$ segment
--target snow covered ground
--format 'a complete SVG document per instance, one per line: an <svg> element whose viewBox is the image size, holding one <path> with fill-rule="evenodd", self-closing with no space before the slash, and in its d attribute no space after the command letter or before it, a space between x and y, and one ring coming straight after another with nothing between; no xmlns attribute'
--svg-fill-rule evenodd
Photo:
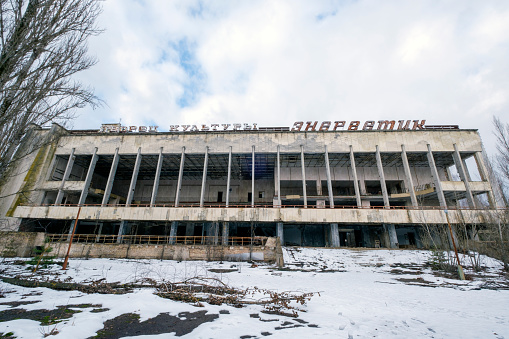
<svg viewBox="0 0 509 339"><path fill-rule="evenodd" d="M466 273L472 280L460 281L437 276L426 264L431 252L404 250L368 250L284 248L285 269L280 270L268 265L253 267L248 263L216 262L185 262L150 260L70 259L68 271L61 271L57 265L39 272L38 277L42 280L57 276L61 281L88 282L101 279L110 282L127 283L149 278L159 281L181 281L194 276L217 278L229 285L238 288L256 287L278 291L319 292L302 309L298 318L262 313L262 305L251 305L241 308L224 305L217 306L206 304L200 307L155 296L153 288L142 288L126 294L87 294L76 291L59 291L46 288L27 288L0 282L0 287L5 297L0 299L0 321L4 311L21 309L28 310L58 310L57 306L78 305L68 308L79 311L55 325L43 326L40 321L21 319L0 322L0 333L12 332L15 338L41 338L55 328L58 332L53 338L86 338L95 336L104 326L104 322L130 312L139 315L141 323L155 318L162 314L169 314L183 320L190 316L182 312L206 311L211 318L180 338L310 338L509 338L509 286L498 261L483 257L484 273L477 275L467 268ZM26 267L12 264L14 260L9 259L0 264L1 276L30 275ZM176 336L176 332L139 336L132 330L126 338L171 338ZM230 273L211 273L210 269L233 269Z"/></svg>

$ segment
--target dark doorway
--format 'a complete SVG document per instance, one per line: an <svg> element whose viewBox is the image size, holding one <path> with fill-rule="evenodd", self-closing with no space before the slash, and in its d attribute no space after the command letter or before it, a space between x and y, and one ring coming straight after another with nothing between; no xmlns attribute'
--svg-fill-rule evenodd
<svg viewBox="0 0 509 339"><path fill-rule="evenodd" d="M363 235L361 230L355 230L354 232L356 244L354 245L357 247L363 247L364 239L363 240Z"/></svg>
<svg viewBox="0 0 509 339"><path fill-rule="evenodd" d="M250 192L248 192L248 202L252 202L252 193Z"/></svg>
<svg viewBox="0 0 509 339"><path fill-rule="evenodd" d="M217 202L222 202L223 198L223 192L218 192L217 197Z"/></svg>
<svg viewBox="0 0 509 339"><path fill-rule="evenodd" d="M411 232L408 232L410 233L406 233L408 234L408 238L409 244L415 246L416 244L415 233Z"/></svg>

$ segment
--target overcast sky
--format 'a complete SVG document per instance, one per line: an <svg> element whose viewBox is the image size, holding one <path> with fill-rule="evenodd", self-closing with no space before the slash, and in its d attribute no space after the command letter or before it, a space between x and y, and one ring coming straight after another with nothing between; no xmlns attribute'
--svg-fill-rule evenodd
<svg viewBox="0 0 509 339"><path fill-rule="evenodd" d="M120 122L124 125L158 125L163 132L174 124L256 123L260 126L290 126L296 121L407 119L425 119L428 124L459 124L461 128L478 128L490 153L493 148L491 118L494 114L509 123L509 1L310 1L221 1L107 0L97 24L106 32L90 40L90 53L99 59L98 64L80 76L82 82L95 88L96 94L108 104L94 111L87 108L79 111L79 117L73 124L75 129L99 128L101 123Z"/></svg>

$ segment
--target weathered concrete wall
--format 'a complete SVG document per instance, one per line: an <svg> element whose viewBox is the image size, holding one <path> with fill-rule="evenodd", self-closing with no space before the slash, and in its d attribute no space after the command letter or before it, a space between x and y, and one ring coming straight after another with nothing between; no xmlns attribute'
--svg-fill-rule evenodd
<svg viewBox="0 0 509 339"><path fill-rule="evenodd" d="M121 220L184 221L244 221L267 222L314 223L365 224L443 224L447 224L446 213L442 210L417 210L395 209L353 209L283 208L198 208L191 207L183 208L161 207L98 207L90 206L81 208L80 220ZM79 207L49 206L40 207L34 206L19 206L14 213L18 218L75 219ZM497 210L449 210L449 218L451 223L479 223L483 222L482 214L496 214Z"/></svg>
<svg viewBox="0 0 509 339"><path fill-rule="evenodd" d="M356 152L373 152L378 144L381 152L401 152L401 145L405 143L407 152L427 152L427 144L433 145L433 151L454 151L453 144L457 144L460 151L482 151L481 141L478 134L475 130L453 130L441 131L411 130L409 131L355 131L323 132L250 132L246 131L238 132L204 132L137 134L116 134L110 133L89 135L70 135L62 138L59 145L58 154L70 154L71 147L76 147L76 154L92 154L94 148L98 146L98 154L112 154L118 146L120 154L135 154L140 146L144 154L158 154L160 147L164 147L164 153L180 153L184 145L187 153L204 153L205 146L209 146L209 153L228 153L231 145L234 153L251 153L254 144L257 152L268 152L275 153L279 144L281 152L292 152L299 153L302 144L306 152L315 152L320 153L324 151L324 145L328 145L329 152L349 153L351 144Z"/></svg>
<svg viewBox="0 0 509 339"><path fill-rule="evenodd" d="M33 256L33 251L36 246L43 246L45 237L44 233L38 232L0 232L0 257L28 257Z"/></svg>
<svg viewBox="0 0 509 339"><path fill-rule="evenodd" d="M269 238L265 246L231 246L197 245L171 245L121 244L81 243L73 243L71 247L70 257L75 258L116 258L149 259L183 260L236 261L244 261L251 260L269 262L276 262L283 257L277 252L281 252L281 248L277 249L277 243L276 238ZM49 254L59 257L65 257L68 247L68 242L52 244L53 251Z"/></svg>
<svg viewBox="0 0 509 339"><path fill-rule="evenodd" d="M190 260L213 260L244 261L251 260L282 263L282 251L278 238L268 238L265 246L225 246L203 245L176 245L114 244L88 243L72 243L70 257L75 258L120 258L143 259ZM41 232L0 232L0 257L29 257L34 256L33 251L35 247L44 245L45 234ZM68 242L51 243L52 251L46 255L65 257L69 244Z"/></svg>

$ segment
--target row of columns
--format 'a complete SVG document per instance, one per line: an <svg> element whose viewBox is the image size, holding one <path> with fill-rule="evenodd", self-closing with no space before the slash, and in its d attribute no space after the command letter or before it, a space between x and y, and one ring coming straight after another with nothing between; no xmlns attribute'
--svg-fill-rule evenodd
<svg viewBox="0 0 509 339"><path fill-rule="evenodd" d="M467 202L471 208L477 207L470 185L470 178L464 161L461 157L457 145L454 144L453 159L461 179L465 184ZM427 148L427 157L440 206L446 208L447 204L431 147L428 143ZM401 155L405 177L405 182L409 192L412 206L417 207L418 203L414 189L414 185L406 152L405 145L401 145ZM107 205L110 197L120 156L116 147L101 205ZM377 144L375 153L377 166L385 208L390 208L389 198L379 146ZM98 159L97 150L95 147L90 165L88 169L84 187L79 200L80 205L85 203L95 167ZM64 192L64 186L71 172L75 157L73 148L69 157L64 175L55 200L55 205L61 204ZM353 147L351 145L349 153L357 206L362 207L361 194L359 186ZM161 147L159 153L154 182L149 206L155 206L163 160L163 147ZM140 147L138 151L127 198L126 206L130 205L133 199L137 178L142 157ZM334 209L334 201L329 156L326 144L324 150L329 203L330 207ZM175 207L179 206L185 159L185 147L182 147L181 158L175 200ZM207 145L205 152L200 200L200 208L204 205L206 181L208 166L209 149ZM301 160L302 180L304 207L307 208L307 194L304 147L302 144L300 154ZM281 207L281 190L280 179L281 175L280 160L280 145L277 149L277 178L276 187L277 205ZM232 160L232 146L229 147L228 163L226 199L226 206L229 207ZM255 187L255 145L252 146L251 188L252 194L250 206L254 207ZM482 180L487 181L488 176L480 152L476 152L475 157ZM494 194L490 191L488 195L491 207L495 204Z"/></svg>

